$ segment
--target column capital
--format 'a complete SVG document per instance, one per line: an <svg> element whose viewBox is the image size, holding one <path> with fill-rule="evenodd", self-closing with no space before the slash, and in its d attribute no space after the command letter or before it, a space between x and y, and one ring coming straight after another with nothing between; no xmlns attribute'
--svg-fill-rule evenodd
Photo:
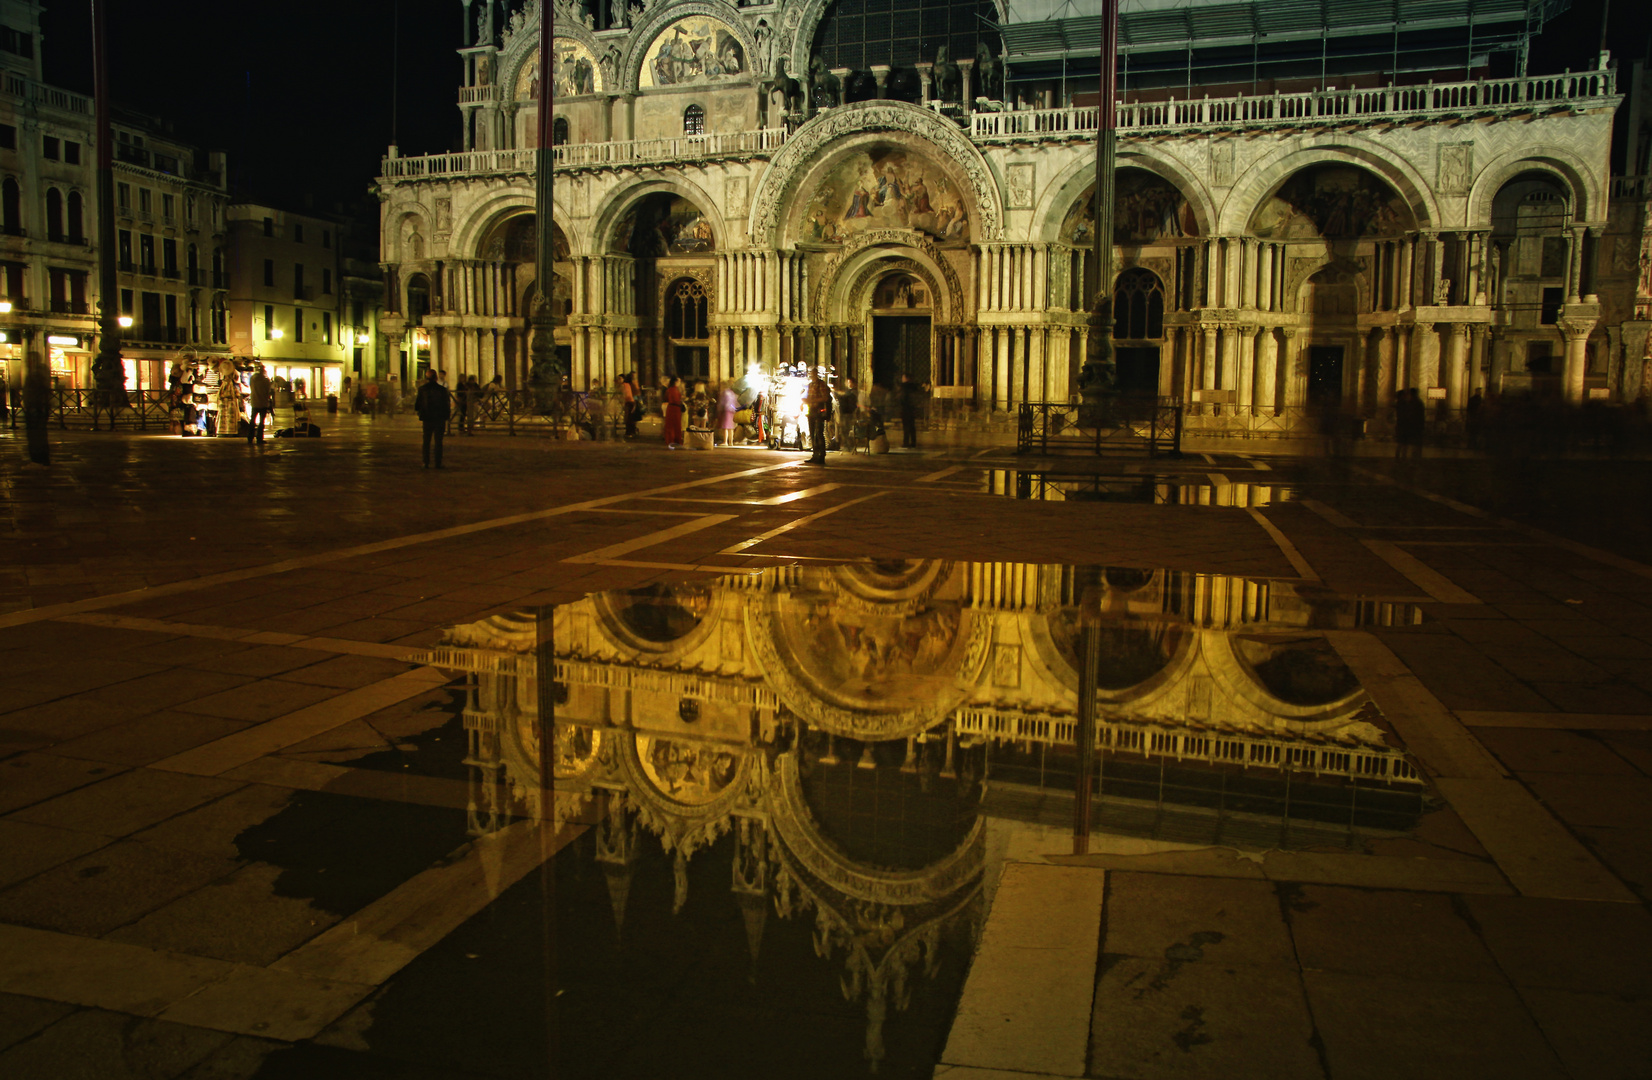
<svg viewBox="0 0 1652 1080"><path fill-rule="evenodd" d="M1587 338L1599 320L1594 316L1562 315L1558 321L1558 325L1563 335L1568 341L1578 338Z"/></svg>

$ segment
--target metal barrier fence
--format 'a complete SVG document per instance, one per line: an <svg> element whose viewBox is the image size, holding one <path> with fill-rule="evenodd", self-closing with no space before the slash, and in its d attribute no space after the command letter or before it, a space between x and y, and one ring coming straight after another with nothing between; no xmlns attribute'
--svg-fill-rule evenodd
<svg viewBox="0 0 1652 1080"><path fill-rule="evenodd" d="M1150 457L1180 454L1183 404L1168 398L1117 396L1092 403L1058 402L1025 402L1020 405L1017 438L1017 453L1075 451L1100 454L1107 450L1145 449Z"/></svg>

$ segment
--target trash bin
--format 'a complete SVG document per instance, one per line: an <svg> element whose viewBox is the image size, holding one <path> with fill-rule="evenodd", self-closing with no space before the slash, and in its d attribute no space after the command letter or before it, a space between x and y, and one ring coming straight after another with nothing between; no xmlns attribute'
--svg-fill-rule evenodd
<svg viewBox="0 0 1652 1080"><path fill-rule="evenodd" d="M327 397L327 412L330 414L337 414L338 410L338 396L335 394L329 394Z"/></svg>

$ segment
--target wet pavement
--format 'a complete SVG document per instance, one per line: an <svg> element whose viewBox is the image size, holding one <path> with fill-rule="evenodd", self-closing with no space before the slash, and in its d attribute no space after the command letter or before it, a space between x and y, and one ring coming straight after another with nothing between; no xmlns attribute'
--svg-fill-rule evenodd
<svg viewBox="0 0 1652 1080"><path fill-rule="evenodd" d="M994 451L945 449L801 468L796 455L741 450L669 455L651 445L567 445L490 435L456 441L442 475L419 470L412 426L354 424L327 438L253 452L232 440L65 436L51 472L28 467L0 435L11 559L0 578L0 1076L36 1077L958 1076L1644 1077L1652 1074L1652 917L1652 571L1578 515L1576 491L1502 500L1498 467L1453 461L1324 463L1222 446L1175 461L1025 461ZM1577 488L1581 471L1551 462L1538 474Z"/></svg>

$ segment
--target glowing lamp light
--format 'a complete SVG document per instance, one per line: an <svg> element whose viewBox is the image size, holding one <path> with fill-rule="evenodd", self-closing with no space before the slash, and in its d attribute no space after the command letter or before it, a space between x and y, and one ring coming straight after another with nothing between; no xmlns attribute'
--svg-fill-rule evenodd
<svg viewBox="0 0 1652 1080"><path fill-rule="evenodd" d="M9 300L0 300L0 314L8 314L12 312L13 306Z"/></svg>
<svg viewBox="0 0 1652 1080"><path fill-rule="evenodd" d="M277 340L284 338L284 331L280 328L275 328L271 330L270 335L272 339Z"/></svg>
<svg viewBox="0 0 1652 1080"><path fill-rule="evenodd" d="M132 327L134 321L132 316L122 315L117 318L117 323L120 328L124 329Z"/></svg>
<svg viewBox="0 0 1652 1080"><path fill-rule="evenodd" d="M5 344L9 343L9 333L0 330L0 344Z"/></svg>
<svg viewBox="0 0 1652 1080"><path fill-rule="evenodd" d="M77 347L80 343L79 337L64 335L48 335L47 340L48 345L64 347Z"/></svg>

